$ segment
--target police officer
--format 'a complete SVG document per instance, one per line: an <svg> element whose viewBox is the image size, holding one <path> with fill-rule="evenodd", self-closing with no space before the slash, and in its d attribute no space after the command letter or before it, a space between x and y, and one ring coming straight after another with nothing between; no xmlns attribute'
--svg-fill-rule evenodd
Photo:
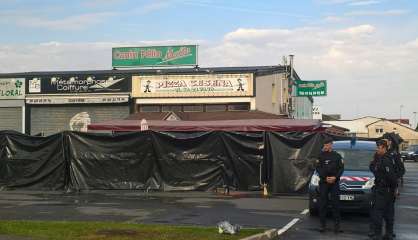
<svg viewBox="0 0 418 240"><path fill-rule="evenodd" d="M393 133L386 133L383 135L383 139L387 141L388 148L388 152L391 157L393 163L395 167L395 171L398 178L398 183L401 182L403 177L405 173L406 172L405 167L400 155L399 150L399 144L404 140L400 138L400 137Z"/></svg>
<svg viewBox="0 0 418 240"><path fill-rule="evenodd" d="M319 210L320 218L320 232L324 232L326 228L326 218L328 203L331 202L334 221L334 232L339 234L340 230L340 222L339 199L339 181L342 174L344 170L344 164L341 155L336 152L332 150L332 146L333 142L331 137L327 137L324 139L324 143L322 151L319 156L316 170L319 176L320 180L319 184L320 202L319 201L320 206Z"/></svg>
<svg viewBox="0 0 418 240"><path fill-rule="evenodd" d="M395 174L397 178L397 186L395 192L395 197L394 201L396 201L396 196L399 195L399 184L402 183L404 174L405 174L405 167L403 162L402 161L399 151L399 144L403 141L397 134L393 133L385 133L383 136L383 140L385 140L387 144L388 148L388 155L390 156L392 163L394 167ZM389 221L392 222L392 227L393 225L395 212L393 206L386 214L385 219L385 221ZM396 236L394 233L391 235ZM392 231L393 233L393 228Z"/></svg>
<svg viewBox="0 0 418 240"><path fill-rule="evenodd" d="M377 143L377 148L374 160L370 164L370 169L373 173L375 177L375 185L373 191L374 197L373 195L374 200L372 208L372 220L374 227L374 234L373 239L379 240L384 239L389 240L393 239L393 229L394 221L392 213L394 212L395 191L397 186L397 177L394 165L388 150L388 146L386 140L379 140ZM385 220L386 231L384 236L382 236L382 230L383 220Z"/></svg>

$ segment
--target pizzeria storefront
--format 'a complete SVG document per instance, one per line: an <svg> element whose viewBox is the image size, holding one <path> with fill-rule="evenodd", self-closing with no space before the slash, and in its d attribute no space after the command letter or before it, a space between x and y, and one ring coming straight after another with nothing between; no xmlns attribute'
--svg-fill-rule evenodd
<svg viewBox="0 0 418 240"><path fill-rule="evenodd" d="M49 135L65 130L80 131L87 131L87 125L92 122L105 121L117 119L122 119L128 116L130 112L129 101L131 89L131 76L124 74L90 74L61 74L32 76L28 77L26 91L26 104L30 121L28 123L27 129L30 134Z"/></svg>
<svg viewBox="0 0 418 240"><path fill-rule="evenodd" d="M221 73L217 74L185 74L171 75L167 74L159 75L145 75L133 76L132 84L132 97L135 98L135 112L142 112L209 112L232 111L244 111L255 110L255 100L253 88L254 80L252 73Z"/></svg>
<svg viewBox="0 0 418 240"><path fill-rule="evenodd" d="M24 100L25 96L25 78L0 78L0 130L14 130L20 132L25 132L25 104Z"/></svg>

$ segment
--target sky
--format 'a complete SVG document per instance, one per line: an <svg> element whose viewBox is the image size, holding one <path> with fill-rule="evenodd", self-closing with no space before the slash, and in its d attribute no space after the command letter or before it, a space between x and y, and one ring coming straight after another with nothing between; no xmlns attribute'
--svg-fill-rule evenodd
<svg viewBox="0 0 418 240"><path fill-rule="evenodd" d="M342 114L343 119L351 119L363 116L374 116L388 118L408 118L414 123L414 112L418 112L418 0L302 0L288 1L266 0L261 1L237 0L76 0L69 1L54 0L0 0L0 72L111 69L111 47L177 44L199 44L199 65L203 67L273 65L282 64L282 56L295 54L295 69L302 80L328 80L328 97L314 97L314 104L321 106L323 113Z"/></svg>

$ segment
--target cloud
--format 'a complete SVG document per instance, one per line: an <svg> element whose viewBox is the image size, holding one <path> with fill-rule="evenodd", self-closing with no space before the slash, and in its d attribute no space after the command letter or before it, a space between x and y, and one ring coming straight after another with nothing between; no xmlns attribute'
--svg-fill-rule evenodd
<svg viewBox="0 0 418 240"><path fill-rule="evenodd" d="M366 6L370 5L379 4L380 2L381 1L371 0L368 0L364 1L357 1L348 3L349 6Z"/></svg>
<svg viewBox="0 0 418 240"><path fill-rule="evenodd" d="M277 38L285 36L290 34L292 32L286 29L248 29L240 28L233 32L231 32L226 34L224 38L227 41L245 41L257 39L264 39L267 37L273 37Z"/></svg>
<svg viewBox="0 0 418 240"><path fill-rule="evenodd" d="M397 117L399 102L409 103L408 109L418 109L416 93L410 89L418 89L418 83L415 78L415 73L418 66L418 38L409 41L396 43L382 41L376 33L378 29L370 24L363 24L342 29L314 28L274 29L252 29L240 28L226 34L222 41L211 46L205 45L200 53L201 61L204 65L213 66L267 65L280 64L281 55L295 54L295 65L299 75L304 79L327 79L329 84L329 96L325 98L315 98L316 103L322 106L326 113L341 113L346 119L362 115L374 115L384 117ZM392 94L390 98L386 97L388 93ZM379 98L380 104L376 103Z"/></svg>
<svg viewBox="0 0 418 240"><path fill-rule="evenodd" d="M349 12L344 15L348 16L395 16L404 15L408 13L408 11L407 10L399 9L392 9L394 10L378 11L355 11Z"/></svg>
<svg viewBox="0 0 418 240"><path fill-rule="evenodd" d="M127 0L86 0L82 3L84 6L96 8L99 7L105 7L112 6L118 4L120 4L126 1Z"/></svg>
<svg viewBox="0 0 418 240"><path fill-rule="evenodd" d="M20 18L17 20L17 24L24 27L45 28L55 30L77 30L84 29L103 22L108 18L118 14L111 12L102 12L100 13L93 13L70 16L65 18L59 19L50 19L38 17L32 17Z"/></svg>
<svg viewBox="0 0 418 240"><path fill-rule="evenodd" d="M361 25L352 27L345 29L339 30L338 33L340 33L345 34L358 36L359 35L370 34L374 32L375 32L375 27L371 25L367 24L363 24L365 25Z"/></svg>

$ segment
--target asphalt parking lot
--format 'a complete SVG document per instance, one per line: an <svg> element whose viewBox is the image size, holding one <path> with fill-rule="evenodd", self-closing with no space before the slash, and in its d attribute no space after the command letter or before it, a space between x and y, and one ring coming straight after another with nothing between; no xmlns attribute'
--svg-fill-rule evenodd
<svg viewBox="0 0 418 240"><path fill-rule="evenodd" d="M96 191L76 193L25 191L0 191L0 220L44 220L87 221L111 221L137 223L216 226L219 221L226 220L245 227L282 228L296 219L299 219L289 230L281 235L279 239L306 239L306 235L311 239L367 239L368 225L368 215L346 213L342 215L342 227L345 232L336 236L332 232L320 234L318 230L318 218L310 217L306 210L308 203L306 196L276 196L268 198L261 197L260 193L235 193L231 196L224 196L219 194L202 192L149 193L138 191ZM396 222L395 227L398 239L418 239L418 167L418 163L406 163L407 173L401 195L396 207Z"/></svg>

